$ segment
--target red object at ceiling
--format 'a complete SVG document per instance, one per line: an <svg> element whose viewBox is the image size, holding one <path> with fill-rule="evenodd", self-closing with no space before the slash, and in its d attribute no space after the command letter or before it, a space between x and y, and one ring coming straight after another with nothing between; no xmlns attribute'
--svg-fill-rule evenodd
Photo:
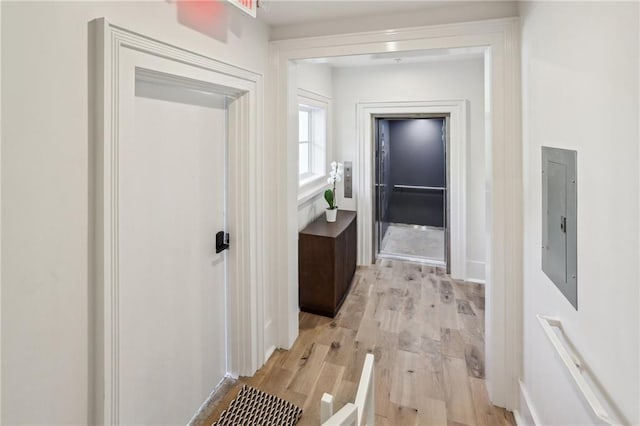
<svg viewBox="0 0 640 426"><path fill-rule="evenodd" d="M181 18L188 25L194 28L202 29L203 28L210 28L220 22L224 15L224 6L222 0L178 0L178 6L180 10Z"/></svg>

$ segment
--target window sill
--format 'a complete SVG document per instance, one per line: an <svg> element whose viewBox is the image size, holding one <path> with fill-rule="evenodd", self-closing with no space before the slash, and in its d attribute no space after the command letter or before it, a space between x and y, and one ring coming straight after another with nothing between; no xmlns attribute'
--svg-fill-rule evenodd
<svg viewBox="0 0 640 426"><path fill-rule="evenodd" d="M313 183L319 179L325 177L318 174L310 173L306 173L303 177L299 177L299 188L301 189L306 187Z"/></svg>
<svg viewBox="0 0 640 426"><path fill-rule="evenodd" d="M300 182L300 186L299 186L297 202L299 206L323 193L327 186L325 179L326 176L315 175L304 180Z"/></svg>

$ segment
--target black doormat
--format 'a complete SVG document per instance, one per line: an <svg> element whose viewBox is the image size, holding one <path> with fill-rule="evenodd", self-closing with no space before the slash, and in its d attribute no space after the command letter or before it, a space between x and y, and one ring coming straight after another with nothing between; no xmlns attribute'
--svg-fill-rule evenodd
<svg viewBox="0 0 640 426"><path fill-rule="evenodd" d="M214 422L212 426L234 426L238 425L275 426L293 426L298 422L302 414L303 410L291 403L287 401L254 388L244 385L240 392L225 411L221 415L218 421Z"/></svg>

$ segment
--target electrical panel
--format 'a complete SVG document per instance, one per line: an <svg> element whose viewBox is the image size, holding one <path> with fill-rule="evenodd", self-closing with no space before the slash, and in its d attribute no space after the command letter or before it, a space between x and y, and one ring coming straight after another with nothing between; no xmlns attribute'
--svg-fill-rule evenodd
<svg viewBox="0 0 640 426"><path fill-rule="evenodd" d="M577 310L577 178L576 173L577 151L546 147L542 147L542 270Z"/></svg>

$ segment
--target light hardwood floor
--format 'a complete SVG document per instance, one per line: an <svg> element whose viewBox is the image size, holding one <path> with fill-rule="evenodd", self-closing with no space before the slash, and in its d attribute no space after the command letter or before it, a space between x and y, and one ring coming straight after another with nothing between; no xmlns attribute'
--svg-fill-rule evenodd
<svg viewBox="0 0 640 426"><path fill-rule="evenodd" d="M515 424L512 413L490 405L484 379L484 288L480 285L452 280L441 269L409 263L383 260L374 266L358 268L349 294L336 318L332 319L305 313L300 314L300 335L290 351L278 350L253 377L243 377L238 382L229 384L230 390L218 401L204 424L211 425L245 383L293 402L305 410L299 425L319 425L319 401L324 391L334 395L336 409L354 400L357 384L366 352L375 354L376 415L378 425L401 425L494 426Z"/></svg>

